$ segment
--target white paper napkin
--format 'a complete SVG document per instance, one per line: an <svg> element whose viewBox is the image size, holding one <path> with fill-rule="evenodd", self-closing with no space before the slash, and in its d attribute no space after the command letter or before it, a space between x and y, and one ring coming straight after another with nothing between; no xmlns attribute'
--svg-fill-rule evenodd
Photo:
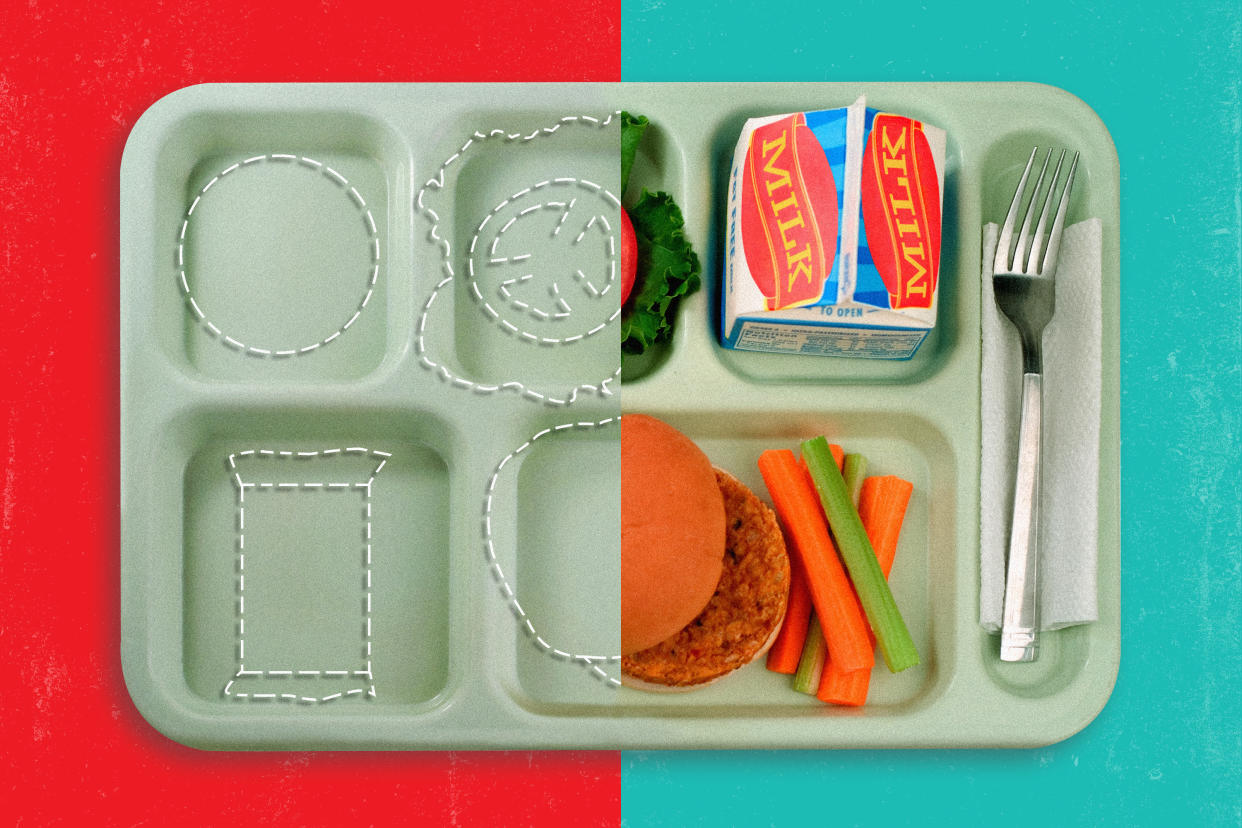
<svg viewBox="0 0 1242 828"><path fill-rule="evenodd" d="M1051 630L1097 620L1097 590L1099 442L1101 392L1101 222L1093 218L1065 229L1055 281L1055 313L1044 334L1042 426L1043 444L1039 536L1038 579L1041 629ZM997 224L987 224L983 234L982 361L981 550L980 624L991 633L1000 631L1016 460L1022 377L1021 348L1017 332L994 303L991 268L998 238Z"/></svg>

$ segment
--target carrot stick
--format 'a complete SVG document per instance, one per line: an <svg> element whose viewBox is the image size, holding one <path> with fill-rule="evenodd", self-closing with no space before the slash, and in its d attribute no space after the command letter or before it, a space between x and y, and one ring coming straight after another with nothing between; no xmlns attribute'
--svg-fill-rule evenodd
<svg viewBox="0 0 1242 828"><path fill-rule="evenodd" d="M766 663L767 669L779 673L791 675L795 673L808 631L812 607L811 595L800 557L791 554L790 589L785 618L774 642L768 653ZM792 548L792 541L786 536L787 547Z"/></svg>
<svg viewBox="0 0 1242 828"><path fill-rule="evenodd" d="M877 477L869 477L864 482L859 505L860 515L886 578L891 570L904 517L913 488L913 484L895 476L888 475Z"/></svg>
<svg viewBox="0 0 1242 828"><path fill-rule="evenodd" d="M874 651L867 637L867 624L854 596L852 586L829 535L827 523L813 483L800 467L790 450L768 450L761 454L758 465L780 518L791 538L794 555L800 558L806 575L815 612L820 619L828 647L843 669L864 669L874 664Z"/></svg>
<svg viewBox="0 0 1242 828"><path fill-rule="evenodd" d="M858 707L864 704L869 691L869 687L872 670L868 669L842 671L830 661L825 665L815 697L824 702L836 705Z"/></svg>
<svg viewBox="0 0 1242 828"><path fill-rule="evenodd" d="M823 670L828 660L827 644L817 617L812 614L809 622L807 634L793 682L793 688L798 691L814 696L822 679ZM842 448L835 444L830 444L829 449L839 469L846 470L851 464L858 468L860 455L846 455ZM810 473L806 466L804 459L799 459L799 465L808 477ZM861 486L861 472L856 483Z"/></svg>
<svg viewBox="0 0 1242 828"><path fill-rule="evenodd" d="M799 556L791 555L790 591L785 618L767 657L766 666L770 671L791 675L796 673L812 621L813 602L806 575ZM840 466L844 455L840 446L831 443L830 450ZM793 542L786 530L786 546L792 550Z"/></svg>
<svg viewBox="0 0 1242 828"><path fill-rule="evenodd" d="M889 577L895 557L899 535L913 487L911 483L895 476L867 477L863 483L859 503L859 513L868 536L871 541L884 577ZM843 705L858 706L864 704L869 688L871 670L843 671L830 658L824 667L816 694L821 701ZM873 643L875 637L868 633Z"/></svg>

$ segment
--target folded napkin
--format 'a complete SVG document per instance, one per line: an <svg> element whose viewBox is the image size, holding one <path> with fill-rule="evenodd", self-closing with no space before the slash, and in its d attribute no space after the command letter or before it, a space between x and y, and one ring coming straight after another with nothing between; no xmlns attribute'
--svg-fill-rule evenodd
<svg viewBox="0 0 1242 828"><path fill-rule="evenodd" d="M1043 357L1042 448L1038 574L1040 625L1045 631L1090 622L1097 619L1097 590L1099 442L1101 398L1101 222L1096 218L1065 228L1055 280L1055 314L1045 331ZM1000 632L1020 414L1022 366L1021 347L1016 330L995 304L992 288L991 269L997 242L997 224L987 224L983 235L982 348L981 561L980 624L990 632Z"/></svg>

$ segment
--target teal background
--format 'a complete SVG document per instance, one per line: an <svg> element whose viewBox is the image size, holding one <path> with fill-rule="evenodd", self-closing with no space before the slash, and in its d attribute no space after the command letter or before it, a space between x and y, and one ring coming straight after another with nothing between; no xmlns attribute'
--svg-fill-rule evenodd
<svg viewBox="0 0 1242 828"><path fill-rule="evenodd" d="M1227 1L1178 4L1091 2L925 4L877 1L864 10L804 1L731 4L622 0L622 79L626 81L1037 81L1063 87L1091 105L1110 129L1119 153L1122 182L1122 661L1115 692L1100 716L1077 736L1046 748L1019 751L625 752L622 756L622 815L624 825L928 825L1242 825L1242 653L1239 630L1242 511L1239 498L1242 385L1242 4Z"/></svg>

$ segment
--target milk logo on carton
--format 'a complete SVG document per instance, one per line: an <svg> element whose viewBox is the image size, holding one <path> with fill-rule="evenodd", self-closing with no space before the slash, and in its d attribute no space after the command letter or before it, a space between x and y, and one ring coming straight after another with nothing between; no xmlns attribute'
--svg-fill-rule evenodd
<svg viewBox="0 0 1242 828"><path fill-rule="evenodd" d="M741 214L744 251L752 278L764 297L764 310L773 310L818 302L830 273L835 273L838 240L839 194L831 164L803 112L757 126L750 137L750 147L746 155L741 194Z"/></svg>
<svg viewBox="0 0 1242 828"><path fill-rule="evenodd" d="M867 140L863 158L861 189L862 228L855 299L870 304L885 305L881 290L887 293L887 306L896 309L932 307L938 280L941 214L939 169L942 165L943 148L937 157L928 140L927 127L914 119L868 110Z"/></svg>
<svg viewBox="0 0 1242 828"><path fill-rule="evenodd" d="M937 310L945 132L907 117L867 109L862 97L849 107L752 119L746 123L734 155L729 194L727 256L722 303L722 343L731 348L878 358L910 358L934 326Z"/></svg>

